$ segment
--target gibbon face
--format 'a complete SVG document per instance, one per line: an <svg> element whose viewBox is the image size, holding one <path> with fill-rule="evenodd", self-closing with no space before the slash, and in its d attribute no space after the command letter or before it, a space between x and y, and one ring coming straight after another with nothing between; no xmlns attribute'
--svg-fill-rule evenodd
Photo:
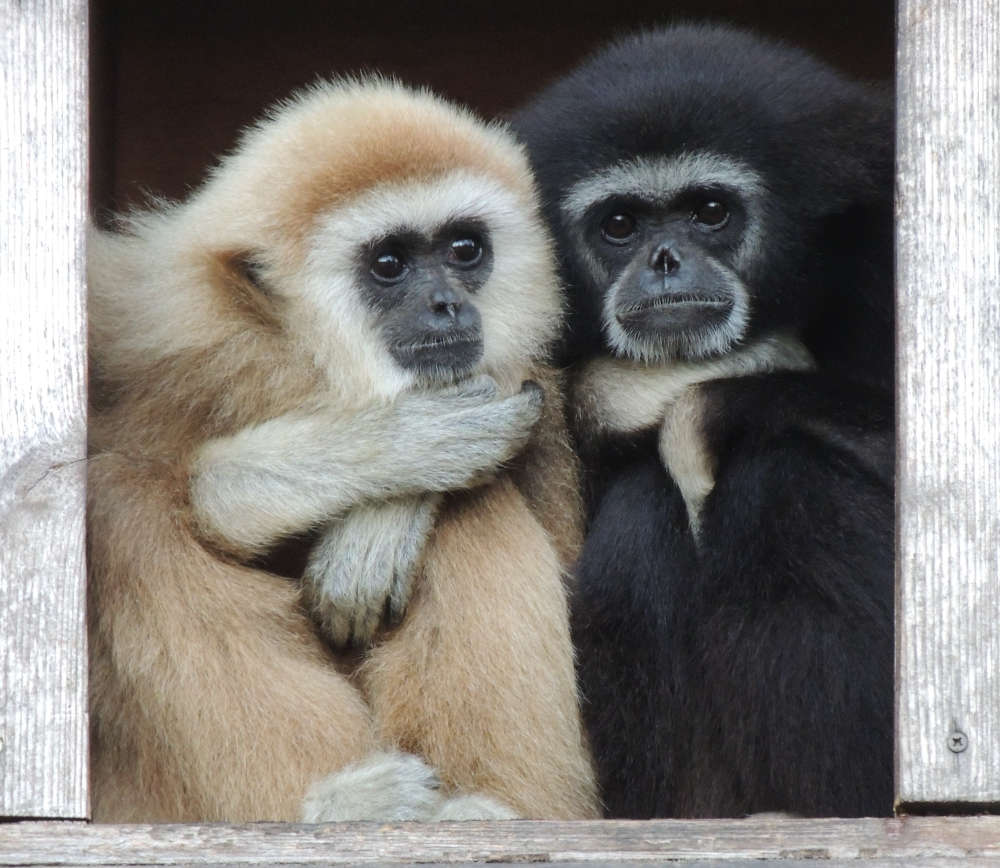
<svg viewBox="0 0 1000 868"><path fill-rule="evenodd" d="M376 327L393 360L403 369L430 380L447 381L470 373L483 357L482 318L474 299L489 277L493 260L488 229L476 221L449 220L430 237L416 231L397 231L373 243L360 257L358 280L364 300L376 317Z"/></svg>
<svg viewBox="0 0 1000 868"><path fill-rule="evenodd" d="M463 167L366 191L319 215L312 236L300 303L332 314L343 337L337 352L354 347L353 367L376 373L386 395L416 385L443 384L483 371L516 386L511 377L522 376L530 363L553 339L560 311L546 235L530 197L505 188L497 178ZM334 361L321 363L332 370Z"/></svg>
<svg viewBox="0 0 1000 868"><path fill-rule="evenodd" d="M703 151L695 156L642 157L612 166L573 185L560 203L564 225L592 284L604 288L600 314L606 341L617 356L652 362L676 359L698 359L724 353L745 336L749 322L749 289L743 277L761 231L763 186L759 175L736 160Z"/></svg>
<svg viewBox="0 0 1000 868"><path fill-rule="evenodd" d="M685 24L620 39L545 90L511 119L528 149L559 250L570 298L566 361L602 353L643 362L694 361L720 355L769 331L797 331L825 363L891 371L891 191L892 163L891 104L880 92L850 81L799 50L724 27Z"/></svg>
<svg viewBox="0 0 1000 868"><path fill-rule="evenodd" d="M129 298L98 297L92 303L123 309L101 312L100 322L135 322L134 312L140 309L141 328L100 337L110 359L127 360L130 371L155 361L155 356L211 347L250 334L270 335L314 364L331 389L355 405L373 397L388 398L415 386L444 383L486 372L503 384L517 385L557 333L561 305L547 231L538 213L534 183L521 147L502 126L485 124L431 94L380 80L319 83L285 102L244 135L234 152L222 159L206 183L189 200L126 219L124 229L147 244L123 246L122 251L143 250ZM100 283L101 260L99 249L92 267Z"/></svg>

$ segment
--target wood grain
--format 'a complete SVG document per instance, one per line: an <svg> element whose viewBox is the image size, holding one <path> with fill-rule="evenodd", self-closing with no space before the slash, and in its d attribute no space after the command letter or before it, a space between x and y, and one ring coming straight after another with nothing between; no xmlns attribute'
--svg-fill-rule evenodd
<svg viewBox="0 0 1000 868"><path fill-rule="evenodd" d="M0 4L0 112L4 125L0 169L0 425L0 814L31 817L86 817L86 663L84 613L85 350L84 337L84 230L86 210L87 51L87 3L83 0L37 0L33 2Z"/></svg>
<svg viewBox="0 0 1000 868"><path fill-rule="evenodd" d="M544 862L567 863L676 861L733 862L776 860L830 864L840 860L891 860L897 865L918 865L923 860L1000 859L1000 817L829 820L794 820L764 817L728 821L480 822L424 824L255 825L164 825L108 826L67 823L25 823L0 826L0 865L129 865L179 863L190 865L360 864L501 862L505 863Z"/></svg>
<svg viewBox="0 0 1000 868"><path fill-rule="evenodd" d="M898 104L898 412L899 416L898 495L899 528L898 565L897 799L901 803L1000 803L1000 399L1000 0L902 0L899 5Z"/></svg>

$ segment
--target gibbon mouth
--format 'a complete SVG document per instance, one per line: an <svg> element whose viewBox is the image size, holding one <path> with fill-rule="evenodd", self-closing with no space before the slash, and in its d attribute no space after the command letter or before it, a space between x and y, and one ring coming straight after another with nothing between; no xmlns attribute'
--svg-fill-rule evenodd
<svg viewBox="0 0 1000 868"><path fill-rule="evenodd" d="M648 298L617 311L616 317L622 325L627 320L644 313L669 308L699 307L704 308L727 308L732 306L732 300L721 296L710 296L694 294L669 294Z"/></svg>
<svg viewBox="0 0 1000 868"><path fill-rule="evenodd" d="M616 315L617 322L627 332L639 337L652 338L670 335L692 334L706 328L715 328L729 317L734 305L733 300L716 296L672 295L653 298L620 310Z"/></svg>
<svg viewBox="0 0 1000 868"><path fill-rule="evenodd" d="M398 350L413 352L420 352L433 351L441 349L456 348L460 346L482 344L482 338L476 335L443 335L430 337L419 342L399 346Z"/></svg>
<svg viewBox="0 0 1000 868"><path fill-rule="evenodd" d="M484 350L484 344L481 334L462 332L450 334L425 336L416 341L398 344L390 349L394 358L403 368L422 374L429 374L437 372L460 372L471 369L482 357Z"/></svg>

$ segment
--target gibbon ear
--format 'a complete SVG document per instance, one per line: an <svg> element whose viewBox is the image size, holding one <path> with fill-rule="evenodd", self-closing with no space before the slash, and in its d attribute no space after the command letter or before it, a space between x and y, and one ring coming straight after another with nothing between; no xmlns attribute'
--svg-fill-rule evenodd
<svg viewBox="0 0 1000 868"><path fill-rule="evenodd" d="M263 259L257 252L250 250L236 250L217 254L216 261L217 284L226 298L238 312L251 317L263 325L273 328L279 325L278 296L267 280Z"/></svg>

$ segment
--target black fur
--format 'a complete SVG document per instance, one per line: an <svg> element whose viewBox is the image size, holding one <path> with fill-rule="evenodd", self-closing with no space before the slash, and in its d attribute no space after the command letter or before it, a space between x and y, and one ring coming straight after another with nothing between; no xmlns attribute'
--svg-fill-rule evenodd
<svg viewBox="0 0 1000 868"><path fill-rule="evenodd" d="M847 80L803 52L732 29L691 25L649 32L616 42L538 96L511 120L529 149L548 217L560 240L566 235L557 203L571 184L629 157L707 150L737 157L764 174L772 194L766 221L767 242L749 278L767 290L756 297L759 324L806 323L811 346L827 368L867 378L875 375L890 386L893 361L891 272L892 262L892 109L888 94ZM567 359L601 352L598 298L564 248L563 265L573 294Z"/></svg>
<svg viewBox="0 0 1000 868"><path fill-rule="evenodd" d="M560 253L572 305L563 355L572 363L609 353L599 318L605 286L595 286L570 245L558 202L573 184L629 157L707 151L737 158L763 176L767 189L762 248L741 276L751 295L750 336L792 327L814 354L819 370L715 381L699 387L704 403L701 436L715 464L716 485L703 506L699 544L693 541L682 497L657 456L655 431L609 442L578 432L590 484L590 527L578 570L573 617L585 711L610 816L733 816L776 809L811 815L888 815L892 808L893 588L893 475L892 114L888 93L851 82L799 50L726 28L690 25L654 31L616 42L548 89L512 119L528 147Z"/></svg>

